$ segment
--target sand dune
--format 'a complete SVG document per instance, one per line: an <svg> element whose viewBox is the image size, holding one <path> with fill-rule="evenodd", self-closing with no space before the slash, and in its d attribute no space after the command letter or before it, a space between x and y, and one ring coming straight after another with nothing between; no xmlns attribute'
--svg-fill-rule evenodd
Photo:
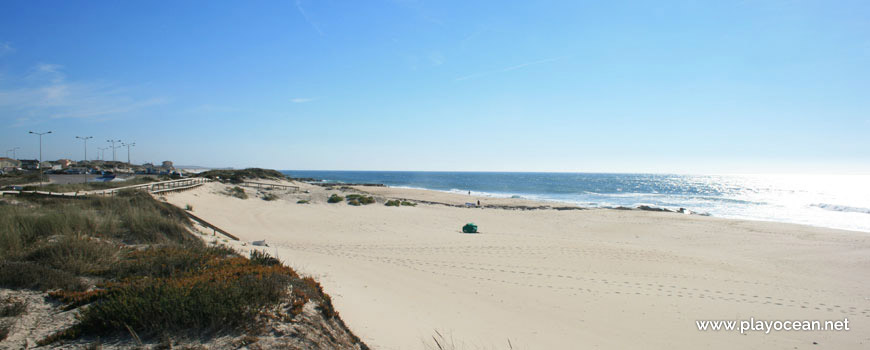
<svg viewBox="0 0 870 350"><path fill-rule="evenodd" d="M301 189L309 192L282 193L279 201L265 201L254 197L244 200L221 195L224 185L212 183L195 190L166 196L178 206L193 205L196 214L249 242L264 239L271 245L266 249L299 270L319 278L349 327L374 349L424 349L437 329L461 349L509 349L547 349L698 349L803 349L808 348L867 349L870 343L870 234L786 224L742 221L669 213L608 210L516 210L461 208L425 203L414 207L385 207L383 198L405 198L457 204L476 201L477 197L427 191L384 188L360 188L375 193L380 203L360 207L325 203L330 190L303 184ZM767 320L850 320L850 331L798 331L760 332L698 331L695 320L738 320L751 318ZM483 233L475 235L461 234L460 227L467 222L477 222ZM513 199L484 199L486 203L525 205L531 202ZM310 199L312 204L296 204L297 199Z"/></svg>

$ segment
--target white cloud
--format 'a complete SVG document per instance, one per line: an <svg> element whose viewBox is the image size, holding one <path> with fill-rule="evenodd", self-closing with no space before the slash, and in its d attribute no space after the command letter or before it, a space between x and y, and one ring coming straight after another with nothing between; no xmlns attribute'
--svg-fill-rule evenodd
<svg viewBox="0 0 870 350"><path fill-rule="evenodd" d="M324 36L324 32L321 29L317 23L312 20L302 6L302 4L301 0L296 0L295 4L297 9L302 16L304 20L316 30L320 36Z"/></svg>
<svg viewBox="0 0 870 350"><path fill-rule="evenodd" d="M315 100L312 98L292 98L290 101L293 103L304 103L309 102Z"/></svg>
<svg viewBox="0 0 870 350"><path fill-rule="evenodd" d="M63 118L88 118L92 119L121 117L125 114L167 102L165 98L154 97L150 98L139 98L130 96L128 89L107 83L68 81L61 65L41 63L35 66L30 74L16 81L4 80L0 86L0 111L7 112L2 114L18 116L17 124L38 122L43 120Z"/></svg>
<svg viewBox="0 0 870 350"><path fill-rule="evenodd" d="M501 69L497 70L478 73L472 74L465 76L454 79L457 81L467 80L484 76L497 73L507 72L524 68L530 66L547 63L558 61L567 57L562 55L561 57L557 57L528 62L519 64Z"/></svg>
<svg viewBox="0 0 870 350"><path fill-rule="evenodd" d="M14 53L15 49L13 48L9 42L0 42L0 57L5 56L3 55Z"/></svg>

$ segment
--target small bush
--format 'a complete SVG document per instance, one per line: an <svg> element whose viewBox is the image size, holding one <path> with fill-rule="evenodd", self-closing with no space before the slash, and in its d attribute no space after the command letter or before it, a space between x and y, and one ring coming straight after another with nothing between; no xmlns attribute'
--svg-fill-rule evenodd
<svg viewBox="0 0 870 350"><path fill-rule="evenodd" d="M348 201L349 202L353 200L357 201L360 204L355 204L357 205L362 204L367 205L375 202L374 198L370 196L368 196L357 194L351 194L346 197Z"/></svg>
<svg viewBox="0 0 870 350"><path fill-rule="evenodd" d="M248 195L247 194L243 188L238 186L234 186L234 187L227 189L226 192L227 195L241 199L247 199Z"/></svg>
<svg viewBox="0 0 870 350"><path fill-rule="evenodd" d="M11 297L8 297L0 301L0 318L5 317L14 317L22 314L26 312L27 307L27 303L24 301L18 300Z"/></svg>
<svg viewBox="0 0 870 350"><path fill-rule="evenodd" d="M268 201L273 201L279 199L279 196L276 195L271 193L266 193L262 198L263 200Z"/></svg>
<svg viewBox="0 0 870 350"><path fill-rule="evenodd" d="M188 204L185 205L185 210L189 211L193 211L193 209L192 205Z"/></svg>
<svg viewBox="0 0 870 350"><path fill-rule="evenodd" d="M360 206L361 204L357 199L353 199L348 201L348 204L354 206Z"/></svg>
<svg viewBox="0 0 870 350"><path fill-rule="evenodd" d="M187 274L173 278L145 278L107 285L104 293L98 297L98 302L92 303L81 312L78 324L69 330L69 336L102 334L126 331L128 326L135 331L147 334L151 332L175 332L183 330L196 329L207 332L249 326L267 306L279 303L286 296L288 283L299 276L289 268L277 265L269 266L257 265L244 258L236 257L210 263L204 271L194 274Z"/></svg>
<svg viewBox="0 0 870 350"><path fill-rule="evenodd" d="M407 201L393 200L389 200L384 204L387 206L397 206L395 207L402 206L415 206L418 204L411 202Z"/></svg>
<svg viewBox="0 0 870 350"><path fill-rule="evenodd" d="M80 291L86 288L80 279L67 272L42 266L31 262L6 262L0 264L0 287L15 289L27 289L45 291L55 289L60 289Z"/></svg>
<svg viewBox="0 0 870 350"><path fill-rule="evenodd" d="M308 204L311 202L308 200L302 199L304 200L299 200L295 203L300 204Z"/></svg>
<svg viewBox="0 0 870 350"><path fill-rule="evenodd" d="M249 255L249 259L251 262L253 264L265 266L275 266L283 264L280 260L268 254L268 253L257 250L252 250Z"/></svg>
<svg viewBox="0 0 870 350"><path fill-rule="evenodd" d="M328 199L327 202L330 203L338 203L344 201L344 197L340 196L336 194L332 194Z"/></svg>

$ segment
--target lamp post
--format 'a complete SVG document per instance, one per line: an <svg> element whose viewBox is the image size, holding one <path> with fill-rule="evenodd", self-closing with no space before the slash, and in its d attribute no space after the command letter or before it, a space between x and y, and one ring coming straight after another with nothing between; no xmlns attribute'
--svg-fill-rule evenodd
<svg viewBox="0 0 870 350"><path fill-rule="evenodd" d="M30 134L34 134L39 136L39 158L38 169L40 169L40 185L42 184L43 178L43 172L41 164L42 162L42 136L47 134L51 134L53 132L51 131L43 132L41 133L37 132L29 131Z"/></svg>
<svg viewBox="0 0 870 350"><path fill-rule="evenodd" d="M115 140L111 139L106 141L109 142L112 144L113 156L113 162L116 161L116 155L115 148L116 150L115 143L117 142L121 142L121 140Z"/></svg>
<svg viewBox="0 0 870 350"><path fill-rule="evenodd" d="M130 148L136 145L135 143L131 143L129 144L123 143L122 145L127 147L128 165L131 169L132 171L132 168L130 158Z"/></svg>
<svg viewBox="0 0 870 350"><path fill-rule="evenodd" d="M77 139L81 139L83 141L84 147L84 159L82 163L82 166L86 169L88 169L87 168L86 164L87 160L87 140L94 138L91 136L84 137L80 136L76 136ZM84 183L87 183L87 170L83 172Z"/></svg>
<svg viewBox="0 0 870 350"><path fill-rule="evenodd" d="M77 139L81 139L83 141L84 147L84 160L86 163L87 159L87 140L94 138L91 136L84 137L80 136L76 136Z"/></svg>

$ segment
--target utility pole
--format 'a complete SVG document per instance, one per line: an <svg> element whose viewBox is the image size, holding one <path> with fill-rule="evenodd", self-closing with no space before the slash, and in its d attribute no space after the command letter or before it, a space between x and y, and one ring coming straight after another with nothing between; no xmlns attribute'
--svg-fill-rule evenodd
<svg viewBox="0 0 870 350"><path fill-rule="evenodd" d="M128 165L132 169L130 158L130 149L131 147L136 145L135 143L131 143L129 144L123 143L122 145L127 147Z"/></svg>
<svg viewBox="0 0 870 350"><path fill-rule="evenodd" d="M91 136L84 137L80 136L76 136L77 139L81 139L83 141L84 147L84 160L86 163L87 159L87 140L94 138Z"/></svg>
<svg viewBox="0 0 870 350"><path fill-rule="evenodd" d="M85 165L87 161L87 140L94 138L91 136L84 137L80 136L76 136L77 139L81 139L83 141L84 147L84 159L82 163L82 167L86 168L85 169L83 173L84 183L87 183L87 173L88 173L86 165Z"/></svg>
<svg viewBox="0 0 870 350"><path fill-rule="evenodd" d="M39 158L38 169L40 169L40 185L42 185L43 178L42 159L42 136L47 134L51 134L53 132L51 131L44 132L40 133L31 131L29 131L30 134L34 134L39 136Z"/></svg>
<svg viewBox="0 0 870 350"><path fill-rule="evenodd" d="M21 148L19 147L15 147L12 149L11 150L13 154L13 159L16 159L17 160L16 150Z"/></svg>
<svg viewBox="0 0 870 350"><path fill-rule="evenodd" d="M115 143L117 142L121 142L121 140L115 140L111 139L106 141L109 142L112 144L113 156L113 162L116 161L116 155L115 148L116 150Z"/></svg>

